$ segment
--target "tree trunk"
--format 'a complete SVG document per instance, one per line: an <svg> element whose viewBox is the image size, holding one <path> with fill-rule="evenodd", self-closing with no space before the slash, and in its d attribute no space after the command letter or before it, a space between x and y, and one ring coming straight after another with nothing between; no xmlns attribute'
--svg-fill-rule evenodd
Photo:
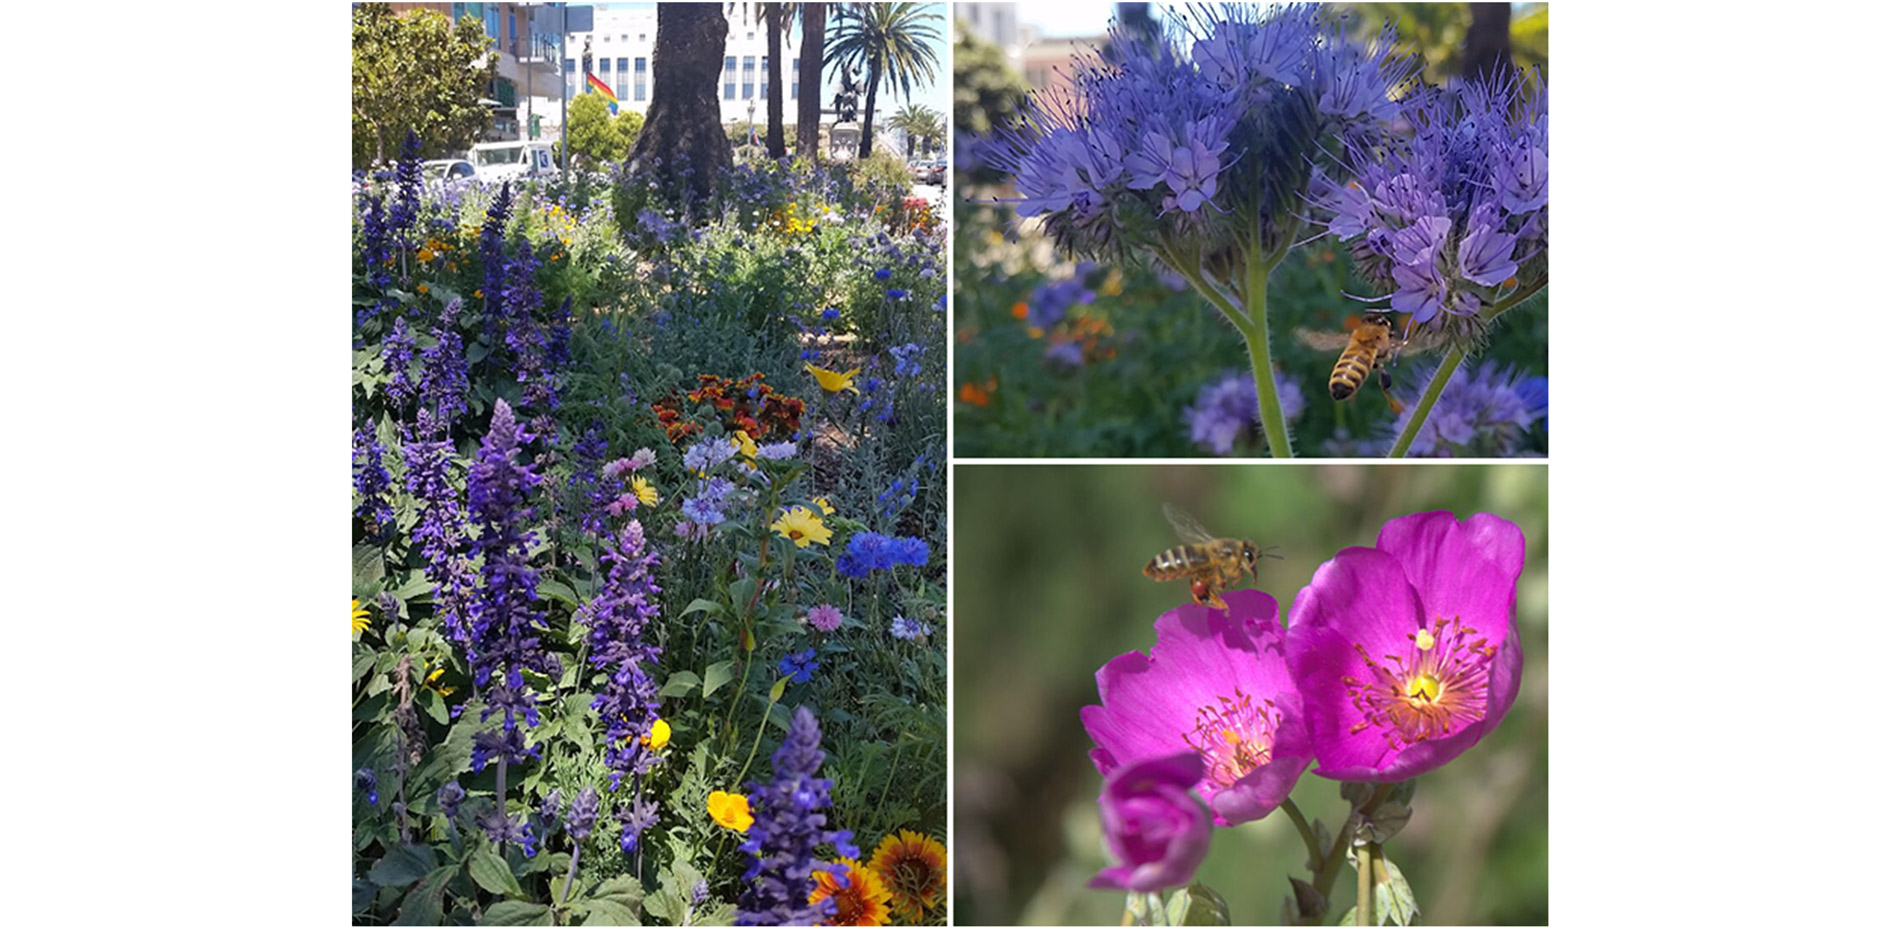
<svg viewBox="0 0 1900 927"><path fill-rule="evenodd" d="M720 124L718 90L728 26L721 5L714 3L668 3L659 5L653 64L653 98L643 127L625 164L630 171L655 175L670 188L682 169L690 168L689 184L700 198L710 192L715 175L732 166L732 148Z"/></svg>
<svg viewBox="0 0 1900 927"><path fill-rule="evenodd" d="M1469 4L1472 20L1466 36L1461 74L1466 79L1490 79L1501 73L1508 75L1514 69L1510 40L1510 24L1511 12L1509 3L1484 2Z"/></svg>
<svg viewBox="0 0 1900 927"><path fill-rule="evenodd" d="M768 128L766 142L769 155L775 159L785 157L785 145L783 125L782 58L784 15L782 3L768 3L765 8L768 37L767 67L769 95L767 101Z"/></svg>
<svg viewBox="0 0 1900 927"><path fill-rule="evenodd" d="M814 161L818 159L820 116L822 95L825 7L824 3L804 3L799 6L803 31L800 63L797 138L797 156Z"/></svg>
<svg viewBox="0 0 1900 927"><path fill-rule="evenodd" d="M874 109L878 87L881 77L881 60L873 58L870 63L864 107L860 118L861 136L858 158L864 159L869 157L872 150L874 134Z"/></svg>

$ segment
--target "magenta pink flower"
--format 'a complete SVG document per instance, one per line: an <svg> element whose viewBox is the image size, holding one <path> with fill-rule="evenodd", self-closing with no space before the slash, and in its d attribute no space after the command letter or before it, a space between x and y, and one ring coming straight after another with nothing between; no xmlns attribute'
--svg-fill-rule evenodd
<svg viewBox="0 0 1900 927"><path fill-rule="evenodd" d="M841 625L843 618L841 611L833 605L826 603L814 607L809 610L806 617L811 626L821 631L828 632L836 631Z"/></svg>
<svg viewBox="0 0 1900 927"><path fill-rule="evenodd" d="M1193 789L1203 775L1203 758L1193 751L1122 766L1108 776L1099 800L1104 834L1111 852L1123 864L1101 870L1089 883L1091 887L1151 892L1188 884L1208 850L1212 832L1210 812Z"/></svg>
<svg viewBox="0 0 1900 927"><path fill-rule="evenodd" d="M1346 548L1318 569L1311 584L1299 592L1291 612L1288 645L1291 666L1302 693L1319 776L1341 780L1392 782L1414 777L1447 763L1497 727L1517 695L1523 658L1514 622L1516 584L1524 562L1524 538L1515 523L1484 513L1462 522L1443 511L1410 515L1386 523L1375 548Z"/></svg>
<svg viewBox="0 0 1900 927"><path fill-rule="evenodd" d="M1090 756L1105 776L1121 767L1192 750L1205 761L1205 773L1197 787L1213 811L1215 825L1232 826L1265 817L1283 801L1312 758L1299 694L1286 664L1286 641L1274 598L1254 589L1225 593L1226 611L1190 604L1165 613L1155 623L1158 639L1151 656L1132 651L1108 662L1096 673L1102 704L1081 709L1082 722L1097 746Z"/></svg>

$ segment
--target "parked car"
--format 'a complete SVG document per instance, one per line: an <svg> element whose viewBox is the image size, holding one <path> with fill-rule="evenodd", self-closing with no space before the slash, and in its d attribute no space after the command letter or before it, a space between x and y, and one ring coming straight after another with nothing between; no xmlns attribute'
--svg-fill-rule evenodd
<svg viewBox="0 0 1900 927"><path fill-rule="evenodd" d="M924 182L928 184L942 186L946 184L947 160L940 158L930 164L930 171Z"/></svg>
<svg viewBox="0 0 1900 927"><path fill-rule="evenodd" d="M478 144L472 147L466 160L472 163L479 179L486 182L495 182L553 175L557 172L551 143L535 141L510 141Z"/></svg>
<svg viewBox="0 0 1900 927"><path fill-rule="evenodd" d="M437 159L423 162L422 169L425 186L432 191L439 192L464 186L474 182L478 179L478 172L474 164L464 159Z"/></svg>
<svg viewBox="0 0 1900 927"><path fill-rule="evenodd" d="M909 162L908 168L914 182L923 183L928 183L931 169L931 165L928 161L917 159Z"/></svg>

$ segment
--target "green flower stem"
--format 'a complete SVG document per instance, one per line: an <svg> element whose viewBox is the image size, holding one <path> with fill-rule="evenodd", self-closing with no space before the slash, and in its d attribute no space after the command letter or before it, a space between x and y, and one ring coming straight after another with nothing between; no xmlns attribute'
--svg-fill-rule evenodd
<svg viewBox="0 0 1900 927"><path fill-rule="evenodd" d="M758 747L762 738L763 730L770 715L770 704L762 714L761 720L753 743L747 759L735 781L743 783L751 764L756 756Z"/></svg>
<svg viewBox="0 0 1900 927"><path fill-rule="evenodd" d="M1426 420L1452 374L1468 355L1464 348L1453 348L1446 355L1387 457L1400 460L1406 456L1418 432ZM1544 289L1548 278L1539 278L1530 284L1522 285L1481 313L1480 318L1488 324L1503 313Z"/></svg>
<svg viewBox="0 0 1900 927"><path fill-rule="evenodd" d="M1272 374L1267 318L1267 282L1270 272L1285 256L1289 245L1283 244L1270 253L1262 252L1257 243L1253 255L1248 258L1244 274L1245 292L1238 303L1205 277L1200 260L1165 245L1159 247L1158 255L1218 310L1241 334L1246 345L1256 384L1262 427L1272 456L1284 459L1293 457L1291 444Z"/></svg>
<svg viewBox="0 0 1900 927"><path fill-rule="evenodd" d="M1348 851L1354 843L1352 816L1350 812L1342 825L1324 865L1313 882L1321 897L1330 898L1332 887L1345 863ZM1392 784L1382 784L1376 788L1372 795L1364 805L1353 811L1368 811L1377 807L1393 789Z"/></svg>
<svg viewBox="0 0 1900 927"><path fill-rule="evenodd" d="M1290 796L1279 805L1284 810L1302 839L1307 849L1308 855L1315 872L1325 863L1315 834L1306 818Z"/></svg>
<svg viewBox="0 0 1900 927"><path fill-rule="evenodd" d="M1374 923L1372 906L1372 845L1368 843L1360 846L1356 849L1358 863L1357 870L1357 902L1355 923L1361 927L1369 927Z"/></svg>
<svg viewBox="0 0 1900 927"><path fill-rule="evenodd" d="M556 906L565 907L578 866L578 860L581 853L581 847L577 840L573 845L573 850L568 871Z"/></svg>

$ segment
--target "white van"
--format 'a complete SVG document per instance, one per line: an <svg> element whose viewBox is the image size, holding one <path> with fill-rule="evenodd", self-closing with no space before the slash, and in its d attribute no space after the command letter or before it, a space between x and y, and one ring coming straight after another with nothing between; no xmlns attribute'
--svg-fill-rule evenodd
<svg viewBox="0 0 1900 927"><path fill-rule="evenodd" d="M552 143L536 141L512 141L476 144L470 149L468 160L473 163L478 177L484 182L495 182L553 175L557 172Z"/></svg>

